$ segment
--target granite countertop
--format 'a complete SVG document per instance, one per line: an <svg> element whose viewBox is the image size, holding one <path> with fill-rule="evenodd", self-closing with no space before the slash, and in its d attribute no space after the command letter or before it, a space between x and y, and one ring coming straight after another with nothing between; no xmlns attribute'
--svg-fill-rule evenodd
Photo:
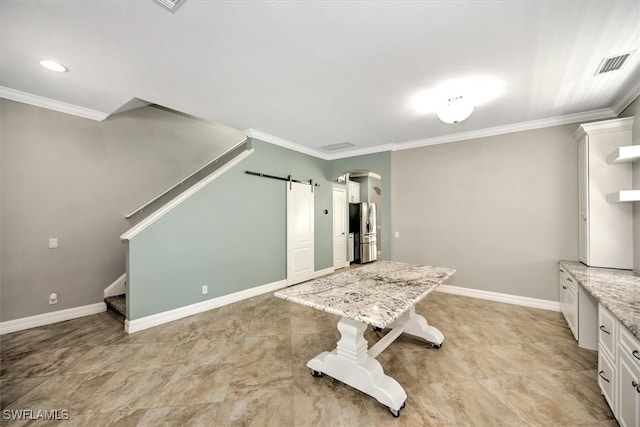
<svg viewBox="0 0 640 427"><path fill-rule="evenodd" d="M567 269L570 274L600 303L626 327L636 338L640 339L640 277L635 275L632 271L590 267L579 262L562 260L558 263Z"/></svg>
<svg viewBox="0 0 640 427"><path fill-rule="evenodd" d="M274 293L276 297L284 299L330 313L349 318L381 328L387 327L418 302L455 273L454 269L440 267L422 266L390 261L378 261L365 266L291 286Z"/></svg>

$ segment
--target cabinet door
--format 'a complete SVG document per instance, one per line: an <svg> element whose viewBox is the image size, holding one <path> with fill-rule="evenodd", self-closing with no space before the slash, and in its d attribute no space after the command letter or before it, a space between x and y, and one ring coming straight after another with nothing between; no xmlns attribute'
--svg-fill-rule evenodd
<svg viewBox="0 0 640 427"><path fill-rule="evenodd" d="M619 327L620 332L618 336L618 365L617 394L618 398L617 417L621 426L630 427L636 427L640 425L640 341L633 336L625 327Z"/></svg>
<svg viewBox="0 0 640 427"><path fill-rule="evenodd" d="M621 426L626 427L635 427L640 425L640 369L626 353L621 353L619 361L619 366L618 395L619 404L617 418Z"/></svg>
<svg viewBox="0 0 640 427"><path fill-rule="evenodd" d="M349 181L348 189L349 191L349 202L352 203L358 203L361 201L360 194L360 183L351 181Z"/></svg>
<svg viewBox="0 0 640 427"><path fill-rule="evenodd" d="M599 351L598 354L598 384L608 404L614 413L616 412L616 401L614 396L615 384L615 365L608 357L605 352Z"/></svg>
<svg viewBox="0 0 640 427"><path fill-rule="evenodd" d="M578 164L579 170L579 177L578 181L579 189L579 243L580 261L589 265L589 210L588 205L589 201L588 194L589 190L588 159L589 155L586 136L579 142L579 160Z"/></svg>
<svg viewBox="0 0 640 427"><path fill-rule="evenodd" d="M567 289L567 312L566 316L567 322L574 336L574 338L578 339L578 328L577 295L571 289Z"/></svg>
<svg viewBox="0 0 640 427"><path fill-rule="evenodd" d="M578 339L577 318L577 296L573 288L561 277L559 281L559 297L561 310L570 329L576 340Z"/></svg>

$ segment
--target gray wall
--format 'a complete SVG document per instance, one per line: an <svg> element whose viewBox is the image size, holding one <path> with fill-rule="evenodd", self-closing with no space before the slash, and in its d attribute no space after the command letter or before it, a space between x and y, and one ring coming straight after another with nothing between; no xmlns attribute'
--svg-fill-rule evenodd
<svg viewBox="0 0 640 427"><path fill-rule="evenodd" d="M557 260L578 258L577 187L577 145L572 137L576 124L399 151L392 153L392 230L401 233L392 243L392 259L402 261L446 266L458 269L450 285L535 298L557 301Z"/></svg>
<svg viewBox="0 0 640 427"><path fill-rule="evenodd" d="M634 270L640 274L640 202L633 202L634 224L634 236L633 240L634 244ZM640 98L636 98L636 100L625 109L620 115L620 117L628 117L635 116L632 132L633 145L640 145ZM632 189L640 190L640 161L635 161L633 164L633 185Z"/></svg>
<svg viewBox="0 0 640 427"><path fill-rule="evenodd" d="M241 132L220 126L215 126L158 108L147 107L113 116L101 123L0 98L0 213L1 269L0 280L0 320L4 321L101 302L104 288L125 272L125 247L118 237L132 225L123 216L245 137ZM58 237L59 249L48 249L48 240L52 237ZM48 294L58 292L58 305L48 305Z"/></svg>

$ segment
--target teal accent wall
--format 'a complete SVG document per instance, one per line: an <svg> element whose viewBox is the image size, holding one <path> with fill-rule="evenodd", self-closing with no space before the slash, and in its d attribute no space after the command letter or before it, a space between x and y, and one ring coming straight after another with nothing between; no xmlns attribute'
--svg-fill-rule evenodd
<svg viewBox="0 0 640 427"><path fill-rule="evenodd" d="M128 244L128 318L132 320L286 279L286 182L248 175L246 170L281 176L292 175L295 179L304 180L312 179L321 185L315 188L315 271L332 267L332 185L326 178L327 161L253 139L251 143L254 153L130 240ZM204 284L208 286L208 294L202 295L201 288Z"/></svg>
<svg viewBox="0 0 640 427"><path fill-rule="evenodd" d="M365 170L379 174L381 177L381 199L380 214L382 219L381 224L382 254L382 259L391 260L391 238L392 234L391 227L391 219L392 215L391 208L391 152L378 153L340 159L329 161L327 167L327 175L328 179L334 179L347 172L359 170Z"/></svg>

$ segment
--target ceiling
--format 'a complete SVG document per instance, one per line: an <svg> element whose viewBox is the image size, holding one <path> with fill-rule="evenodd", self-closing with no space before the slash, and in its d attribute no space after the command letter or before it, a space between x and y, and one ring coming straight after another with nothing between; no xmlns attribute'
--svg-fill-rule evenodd
<svg viewBox="0 0 640 427"><path fill-rule="evenodd" d="M70 112L102 119L142 100L231 127L327 158L424 145L559 124L614 117L640 94L640 1L217 1L185 0L173 14L151 0L40 1L4 0L0 1L0 96L37 104L67 106ZM454 96L480 88L491 93L475 94L475 111L468 120L452 126L439 121L433 110L415 111L416 96L426 93ZM603 58L634 51L621 70L593 75ZM70 69L67 73L57 74L38 66L40 59L55 59ZM321 147L348 142L355 146L329 152ZM447 93L438 90L451 87Z"/></svg>

